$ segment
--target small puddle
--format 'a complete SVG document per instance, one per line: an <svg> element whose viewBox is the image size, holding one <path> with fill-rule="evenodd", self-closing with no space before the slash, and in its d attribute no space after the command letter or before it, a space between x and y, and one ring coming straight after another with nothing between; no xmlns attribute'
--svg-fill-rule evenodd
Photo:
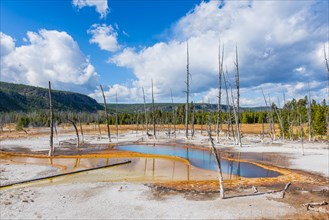
<svg viewBox="0 0 329 220"><path fill-rule="evenodd" d="M187 160L194 166L198 168L208 170L217 171L217 166L214 155L210 151L206 150L191 148L187 148L172 146L159 146L137 145L128 145L126 146L117 146L116 149L126 151L136 152L140 153L160 155L173 156L179 157ZM221 158L221 162L222 172L225 174L243 177L250 178L278 177L280 173L260 167L251 163L229 160ZM236 158L234 153L230 153L232 159L240 159Z"/></svg>

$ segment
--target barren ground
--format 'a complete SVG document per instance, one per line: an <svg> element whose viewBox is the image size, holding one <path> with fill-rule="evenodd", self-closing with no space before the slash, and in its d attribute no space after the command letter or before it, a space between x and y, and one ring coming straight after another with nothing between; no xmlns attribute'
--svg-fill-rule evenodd
<svg viewBox="0 0 329 220"><path fill-rule="evenodd" d="M99 170L46 181L0 188L0 201L1 219L107 219L273 219L277 218L329 219L328 206L322 206L322 212L312 210L308 212L302 204L312 202L328 201L329 155L328 143L324 142L304 143L304 155L302 155L301 143L297 141L272 141L267 137L264 143L260 143L259 128L252 128L251 134L246 134L248 126L244 126L243 148L236 147L233 142L222 135L220 141L216 146L224 157L233 152L263 153L261 158L244 156L239 160L246 161L280 172L284 175L277 178L268 178L228 180L224 182L227 198L223 200L219 199L217 180L197 181L150 181L146 179L137 181L127 178L112 180L105 180L98 177L114 168L105 171ZM205 132L197 131L194 138L187 140L183 137L184 131L177 132L176 139L170 139L164 132L160 132L157 139L147 138L144 131L134 131L134 126L122 127L117 138L113 126L112 131L112 141L110 146L103 130L103 138L98 140L98 130L93 125L85 126L84 144L78 152L75 148L75 138L72 128L68 126L58 127L58 137L55 136L56 157L67 157L79 155L80 158L103 156L120 158L137 157L142 155L124 153L110 150L112 145L123 145L128 143L153 144L177 144L192 147L210 147ZM47 128L27 129L27 133L14 131L9 132L8 126L5 131L0 133L1 147L0 161L1 165L0 185L14 182L61 173L63 168L51 166L48 164L14 163L9 160L14 155L21 155L47 158L49 140ZM281 198L281 191L287 182L292 183L284 198ZM253 186L257 186L259 193L254 193Z"/></svg>

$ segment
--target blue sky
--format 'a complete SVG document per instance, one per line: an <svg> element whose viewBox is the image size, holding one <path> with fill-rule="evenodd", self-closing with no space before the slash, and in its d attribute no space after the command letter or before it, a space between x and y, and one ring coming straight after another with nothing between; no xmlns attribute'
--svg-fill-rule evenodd
<svg viewBox="0 0 329 220"><path fill-rule="evenodd" d="M310 86L312 99L320 100L327 97L326 81L327 77L323 57L323 48L328 49L329 16L327 0L311 1L231 1L155 0L134 1L114 0L99 0L33 1L1 0L1 12L1 81L20 83L46 87L48 80L52 81L55 89L81 92L101 101L100 91L97 85L102 84L105 88L108 100L112 102L117 92L120 102L129 103L142 102L141 90L144 86L149 102L151 78L154 82L157 102L170 102L170 88L173 92L176 102L184 101L184 85L186 70L186 40L190 43L190 69L192 76L191 91L191 99L196 102L203 100L216 102L217 91L217 59L219 38L225 47L225 61L233 85L233 73L234 46L238 43L239 51L242 95L241 102L244 106L264 105L261 89L275 102L284 92L287 99L305 97Z"/></svg>

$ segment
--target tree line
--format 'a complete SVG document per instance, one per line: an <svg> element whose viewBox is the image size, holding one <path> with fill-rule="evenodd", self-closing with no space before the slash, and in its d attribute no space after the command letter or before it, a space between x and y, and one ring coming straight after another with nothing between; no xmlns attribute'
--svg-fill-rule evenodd
<svg viewBox="0 0 329 220"><path fill-rule="evenodd" d="M275 124L279 124L279 115L273 113L279 110L283 123L284 136L289 137L295 135L293 127L298 127L299 123L299 118L301 115L301 120L304 125L308 120L308 107L310 103L312 120L311 125L311 134L318 135L326 135L328 124L328 107L325 100L318 103L313 99L309 104L307 95L305 98L297 100L293 99L280 108L273 102L270 108L274 112L266 111L256 111L246 110L239 113L239 122L245 124L254 124L269 123L269 119L273 114L273 120ZM50 127L49 112L45 110L28 112L4 112L0 113L0 121L1 127L5 124L12 123L16 123L17 129L32 127ZM55 107L54 116L54 121L56 125L69 122L67 119L73 120L77 122L79 121L85 124L106 124L106 117L103 110L93 113L88 112L56 111ZM173 108L173 112L163 109L158 109L155 107L154 115L156 120L155 121L156 125L166 124L184 124L186 115L185 112L186 106L182 104ZM118 108L118 112L113 111L109 112L108 117L110 126L115 124L122 125L145 124L145 115L142 109L136 109L133 113L121 112ZM193 111L193 103L190 103L190 111L194 113L188 115L188 121L192 122L196 125L204 125L208 124L208 118L210 118L211 123L215 125L218 120L216 110L208 111L206 108ZM235 123L235 117L230 117L228 109L222 109L220 115L220 120L224 124ZM146 115L148 122L152 121L153 115L153 111L147 111ZM304 133L305 137L309 128ZM282 128L279 125L281 133Z"/></svg>

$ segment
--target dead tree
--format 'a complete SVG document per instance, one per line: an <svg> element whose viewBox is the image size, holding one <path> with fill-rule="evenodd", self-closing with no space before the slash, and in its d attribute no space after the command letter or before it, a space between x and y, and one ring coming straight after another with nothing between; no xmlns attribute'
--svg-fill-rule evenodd
<svg viewBox="0 0 329 220"><path fill-rule="evenodd" d="M139 112L137 109L136 111L137 116L136 121L136 136L137 136L139 128Z"/></svg>
<svg viewBox="0 0 329 220"><path fill-rule="evenodd" d="M329 65L326 53L325 44L324 47L324 57L326 65L328 75L327 73L327 97L329 97ZM326 118L326 123L327 131L329 131L329 111L327 111ZM328 135L328 132L327 133Z"/></svg>
<svg viewBox="0 0 329 220"><path fill-rule="evenodd" d="M195 130L194 129L194 105L192 100L191 105L191 137L194 137Z"/></svg>
<svg viewBox="0 0 329 220"><path fill-rule="evenodd" d="M220 43L219 41L218 61L218 98L217 115L216 132L216 140L218 144L219 142L220 125L221 123L221 99L222 81L223 65L224 49L223 47L222 56L221 58Z"/></svg>
<svg viewBox="0 0 329 220"><path fill-rule="evenodd" d="M309 142L311 142L312 138L312 121L311 106L311 102L310 89L308 84L308 89L309 93L308 98L308 106L307 110L308 126L308 134Z"/></svg>
<svg viewBox="0 0 329 220"><path fill-rule="evenodd" d="M153 79L151 80L152 86L152 109L153 115L152 113L153 125L153 133L155 139L156 137L156 129L155 122L156 124L155 119L155 110L154 99L153 84Z"/></svg>
<svg viewBox="0 0 329 220"><path fill-rule="evenodd" d="M50 145L49 156L53 156L54 155L54 151L53 136L53 126L54 128L53 121L53 107L52 103L51 88L51 83L49 80L49 95L50 111Z"/></svg>
<svg viewBox="0 0 329 220"><path fill-rule="evenodd" d="M174 130L173 133L175 136L176 139L176 112L174 107L174 103L173 98L172 91L171 89L171 93L172 107L173 108L172 111L173 111L172 114L173 114L172 117L172 122L174 126Z"/></svg>
<svg viewBox="0 0 329 220"><path fill-rule="evenodd" d="M189 104L189 80L190 76L189 69L189 52L188 41L187 44L187 63L186 68L187 66L186 83L186 99L185 116L185 130L186 128L185 134L187 140L188 138L188 120Z"/></svg>
<svg viewBox="0 0 329 220"><path fill-rule="evenodd" d="M242 147L241 136L240 124L239 119L239 114L240 90L239 73L238 55L238 50L236 45L236 59L235 64L234 62L236 68L235 69L235 77L236 83L237 95L236 112L236 129L238 145L241 147Z"/></svg>
<svg viewBox="0 0 329 220"><path fill-rule="evenodd" d="M268 103L264 93L263 88L262 90L261 88L264 99L267 110L267 118L270 123L270 129L269 134L272 141L273 141L272 131L271 118L270 119L271 111L271 107L268 106Z"/></svg>
<svg viewBox="0 0 329 220"><path fill-rule="evenodd" d="M109 142L111 142L110 132L109 121L107 107L106 100L103 90L102 85L100 85L100 86L102 93L104 101L105 114L106 118L106 123L108 138Z"/></svg>
<svg viewBox="0 0 329 220"><path fill-rule="evenodd" d="M212 153L213 151L216 161L217 165L218 177L220 188L220 198L223 199L225 198L224 193L224 182L222 174L220 158L220 154L215 147L211 133L211 124L210 115L209 113L208 120L208 132L209 140L211 144L212 148Z"/></svg>
<svg viewBox="0 0 329 220"><path fill-rule="evenodd" d="M144 110L145 118L146 130L146 134L149 135L148 130L148 124L147 115L146 102L144 90L143 86L142 88L143 95L144 105Z"/></svg>
<svg viewBox="0 0 329 220"><path fill-rule="evenodd" d="M230 132L231 120L231 109L229 100L229 96L228 91L226 78L224 72L223 74L223 78L225 87L226 95L226 104L227 120L227 138L231 137L230 136ZM227 69L226 67L226 74L228 74Z"/></svg>
<svg viewBox="0 0 329 220"><path fill-rule="evenodd" d="M100 123L100 119L99 118L97 119L98 125L99 139L100 141L102 138L101 130Z"/></svg>
<svg viewBox="0 0 329 220"><path fill-rule="evenodd" d="M118 103L117 92L116 94L116 135L118 141Z"/></svg>
<svg viewBox="0 0 329 220"><path fill-rule="evenodd" d="M68 118L66 119L70 122L71 122L74 127L74 128L76 132L77 139L76 143L76 147L79 148L80 141L79 136L78 130L76 125L75 121Z"/></svg>
<svg viewBox="0 0 329 220"><path fill-rule="evenodd" d="M281 134L282 140L283 142L285 138L284 133L285 132L284 129L282 114L281 110L280 110L276 108L274 108L276 114L278 119L281 130ZM279 99L278 97L278 105L280 109Z"/></svg>
<svg viewBox="0 0 329 220"><path fill-rule="evenodd" d="M237 109L236 111L234 97L231 83L228 77L227 76L228 80L228 81L230 89L232 104L233 111L234 115L235 121L238 120L237 113ZM234 140L235 144L239 143L238 142L237 138L235 134L236 133L238 132L234 132L233 126L231 126L232 132L232 133Z"/></svg>
<svg viewBox="0 0 329 220"><path fill-rule="evenodd" d="M203 132L204 117L204 107L205 103L204 102L204 98L202 98L202 108L201 113L202 111L201 124L201 136Z"/></svg>
<svg viewBox="0 0 329 220"><path fill-rule="evenodd" d="M262 135L261 140L261 142L264 143L264 138L265 134L264 127L264 118L262 115L262 132L261 137Z"/></svg>
<svg viewBox="0 0 329 220"><path fill-rule="evenodd" d="M81 135L81 141L83 144L84 140L84 137L82 125L81 120L80 114L79 113L78 117L80 129Z"/></svg>
<svg viewBox="0 0 329 220"><path fill-rule="evenodd" d="M301 142L302 155L304 155L304 151L303 140L303 132L302 121L302 117L300 112L299 115L299 130Z"/></svg>

